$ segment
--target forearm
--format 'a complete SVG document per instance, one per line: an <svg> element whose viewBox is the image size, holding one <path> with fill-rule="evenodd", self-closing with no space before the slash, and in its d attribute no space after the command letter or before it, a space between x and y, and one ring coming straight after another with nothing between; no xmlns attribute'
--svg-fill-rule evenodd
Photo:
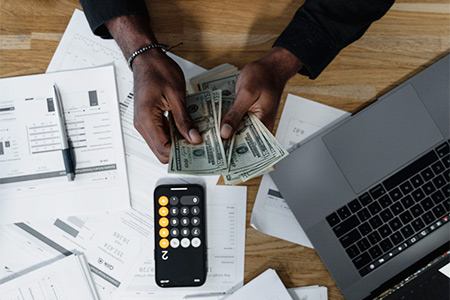
<svg viewBox="0 0 450 300"><path fill-rule="evenodd" d="M135 51L143 47L151 44L158 43L157 39L152 31L147 19L141 15L133 14L129 15L126 15L115 18L105 23L107 28L120 47L125 57L127 58ZM158 51L158 49L152 49L152 51Z"/></svg>

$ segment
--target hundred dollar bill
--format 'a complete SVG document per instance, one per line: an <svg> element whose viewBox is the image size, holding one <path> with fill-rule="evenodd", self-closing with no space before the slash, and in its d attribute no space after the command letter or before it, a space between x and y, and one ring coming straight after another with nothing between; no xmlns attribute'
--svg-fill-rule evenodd
<svg viewBox="0 0 450 300"><path fill-rule="evenodd" d="M220 132L220 125L222 117L222 91L220 90L213 90L212 93L215 111L216 119L216 124L219 129L218 129Z"/></svg>
<svg viewBox="0 0 450 300"><path fill-rule="evenodd" d="M231 151L232 151L235 139L235 134L233 134L232 137L226 140L223 140L223 145L225 153L228 168L231 164ZM227 96L223 96L222 98L222 102L221 121L223 118L235 102L235 97ZM220 122L219 121L219 126L220 126ZM220 131L220 127L219 128Z"/></svg>
<svg viewBox="0 0 450 300"><path fill-rule="evenodd" d="M218 89L222 90L222 96L226 97L227 96L235 96L235 89L237 80L239 73L240 72L233 72L222 77L210 79L206 79L205 81L200 81L199 84L201 90L211 89L212 90L218 90Z"/></svg>
<svg viewBox="0 0 450 300"><path fill-rule="evenodd" d="M187 110L191 116L203 140L201 144L197 145L189 144L179 132L176 127L172 117L170 120L170 128L172 140L172 147L169 162L168 173L209 174L220 174L222 170L226 169L226 165L225 154L218 129L216 113L213 98L213 94L211 90L207 90L194 94L186 96L186 104Z"/></svg>

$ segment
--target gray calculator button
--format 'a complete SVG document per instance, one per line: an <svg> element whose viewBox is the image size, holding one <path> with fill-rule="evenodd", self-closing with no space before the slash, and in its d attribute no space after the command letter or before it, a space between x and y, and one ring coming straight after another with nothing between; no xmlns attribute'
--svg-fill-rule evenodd
<svg viewBox="0 0 450 300"><path fill-rule="evenodd" d="M196 236L200 236L200 229L196 227L195 227L193 228L192 228L191 232L193 236L198 237Z"/></svg>
<svg viewBox="0 0 450 300"><path fill-rule="evenodd" d="M185 228L181 229L181 235L184 237L188 237L190 233L190 230L188 228Z"/></svg>
<svg viewBox="0 0 450 300"><path fill-rule="evenodd" d="M170 210L170 214L173 216L174 216L178 215L179 211L180 210L176 207L172 207Z"/></svg>
<svg viewBox="0 0 450 300"><path fill-rule="evenodd" d="M189 218L185 217L181 219L181 225L184 226L188 226L190 222L189 223Z"/></svg>
<svg viewBox="0 0 450 300"><path fill-rule="evenodd" d="M175 249L179 247L180 243L180 241L176 238L174 238L170 240L170 246Z"/></svg>
<svg viewBox="0 0 450 300"><path fill-rule="evenodd" d="M179 230L176 228L174 228L170 230L170 235L173 237L177 237L179 234Z"/></svg>
<svg viewBox="0 0 450 300"><path fill-rule="evenodd" d="M199 225L200 223L200 219L197 217L193 217L191 221L192 225L195 226Z"/></svg>
<svg viewBox="0 0 450 300"><path fill-rule="evenodd" d="M170 200L170 204L173 205L177 205L179 201L178 197L174 196L171 196L169 202Z"/></svg>
<svg viewBox="0 0 450 300"><path fill-rule="evenodd" d="M201 244L201 240L198 238L196 237L192 239L191 243L194 248L198 248Z"/></svg>
<svg viewBox="0 0 450 300"><path fill-rule="evenodd" d="M197 196L191 195L193 196L182 196L180 200L181 204L184 205L195 205L199 204L200 200L198 196Z"/></svg>
<svg viewBox="0 0 450 300"><path fill-rule="evenodd" d="M181 241L181 246L184 248L188 248L190 245L190 240L187 238L183 238Z"/></svg>
<svg viewBox="0 0 450 300"><path fill-rule="evenodd" d="M195 206L191 208L191 214L193 215L197 215L201 212L200 211L199 207Z"/></svg>
<svg viewBox="0 0 450 300"><path fill-rule="evenodd" d="M176 226L180 223L179 222L178 218L174 218L176 217L172 218L171 217L170 222L171 226Z"/></svg>
<svg viewBox="0 0 450 300"><path fill-rule="evenodd" d="M189 208L187 207L182 207L180 211L183 216L187 216L189 213Z"/></svg>

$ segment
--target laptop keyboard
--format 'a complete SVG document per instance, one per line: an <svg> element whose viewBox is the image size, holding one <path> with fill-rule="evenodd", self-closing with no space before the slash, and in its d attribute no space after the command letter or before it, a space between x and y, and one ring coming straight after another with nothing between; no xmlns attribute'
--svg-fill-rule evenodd
<svg viewBox="0 0 450 300"><path fill-rule="evenodd" d="M440 227L449 221L450 204L449 163L449 140L424 155L409 165L337 210L326 218L333 231L362 277L366 275L393 257Z"/></svg>

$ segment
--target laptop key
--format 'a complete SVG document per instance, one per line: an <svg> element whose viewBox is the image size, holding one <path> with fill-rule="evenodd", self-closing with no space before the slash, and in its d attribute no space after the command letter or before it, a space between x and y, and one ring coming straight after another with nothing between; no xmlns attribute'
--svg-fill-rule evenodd
<svg viewBox="0 0 450 300"><path fill-rule="evenodd" d="M369 191L373 199L377 199L386 194L386 192L383 186L381 184L376 186L370 190Z"/></svg>
<svg viewBox="0 0 450 300"><path fill-rule="evenodd" d="M406 224L410 222L413 218L410 212L408 211L406 211L400 215L400 218L404 224Z"/></svg>
<svg viewBox="0 0 450 300"><path fill-rule="evenodd" d="M414 220L411 224L414 229L416 232L420 230L425 227L425 226L424 222L420 219L415 219L417 220Z"/></svg>
<svg viewBox="0 0 450 300"><path fill-rule="evenodd" d="M357 241L361 238L361 235L357 229L355 229L350 232L344 235L340 238L340 241L343 247L345 248L349 246Z"/></svg>
<svg viewBox="0 0 450 300"><path fill-rule="evenodd" d="M436 219L432 212L430 211L426 213L422 216L422 219L426 225L428 225L434 222Z"/></svg>
<svg viewBox="0 0 450 300"><path fill-rule="evenodd" d="M407 238L414 234L414 231L410 225L407 225L401 229L401 232L404 237Z"/></svg>
<svg viewBox="0 0 450 300"><path fill-rule="evenodd" d="M370 193L365 193L363 194L358 198L363 206L367 206L369 203L373 201L373 200L369 194Z"/></svg>
<svg viewBox="0 0 450 300"><path fill-rule="evenodd" d="M372 215L376 215L377 213L381 211L381 208L379 204L377 203L379 202L375 202L371 203L368 207L369 210Z"/></svg>
<svg viewBox="0 0 450 300"><path fill-rule="evenodd" d="M436 161L438 162L434 163L431 167L435 174L439 174L445 169L443 164L439 161Z"/></svg>
<svg viewBox="0 0 450 300"><path fill-rule="evenodd" d="M327 220L329 225L332 227L333 227L339 223L340 221L340 220L337 214L336 213L332 213L332 214L326 217L326 221Z"/></svg>
<svg viewBox="0 0 450 300"><path fill-rule="evenodd" d="M436 188L439 189L445 185L446 183L446 182L442 175L439 175L439 176L435 178L432 180Z"/></svg>
<svg viewBox="0 0 450 300"><path fill-rule="evenodd" d="M361 209L362 207L362 206L358 200L359 199L355 199L348 204L348 205L350 209L353 213L355 213Z"/></svg>
<svg viewBox="0 0 450 300"><path fill-rule="evenodd" d="M352 259L358 255L360 254L360 252L356 245L352 245L352 246L346 249L346 251L348 255L350 258L351 259Z"/></svg>
<svg viewBox="0 0 450 300"><path fill-rule="evenodd" d="M429 210L430 209L434 206L433 202L430 197L425 198L421 203L420 203L422 207L424 210L425 211Z"/></svg>
<svg viewBox="0 0 450 300"><path fill-rule="evenodd" d="M411 192L413 188L410 182L408 181L404 182L404 183L400 185L400 188L403 194L406 195Z"/></svg>
<svg viewBox="0 0 450 300"><path fill-rule="evenodd" d="M421 204L417 204L411 208L411 212L416 219L418 217L424 212L421 206L419 205Z"/></svg>
<svg viewBox="0 0 450 300"><path fill-rule="evenodd" d="M377 245L374 246L368 250L372 258L372 259L376 259L378 257L382 255L382 253L381 248Z"/></svg>
<svg viewBox="0 0 450 300"><path fill-rule="evenodd" d="M389 193L389 194L391 198L393 201L397 201L402 198L403 195L399 188L396 188Z"/></svg>
<svg viewBox="0 0 450 300"><path fill-rule="evenodd" d="M380 216L384 222L388 222L390 220L394 217L392 213L388 207L387 209L383 210L380 214Z"/></svg>
<svg viewBox="0 0 450 300"><path fill-rule="evenodd" d="M390 198L388 194L387 194L383 196L378 199L378 203L380 204L382 208L385 208L392 204L392 200Z"/></svg>
<svg viewBox="0 0 450 300"><path fill-rule="evenodd" d="M343 220L344 220L351 215L351 213L349 209L347 208L349 207L344 206L337 210L337 212L338 214L342 221Z"/></svg>
<svg viewBox="0 0 450 300"><path fill-rule="evenodd" d="M401 203L402 202L396 202L395 204L391 206L391 208L392 212L396 215L398 215L404 211L404 209Z"/></svg>
<svg viewBox="0 0 450 300"><path fill-rule="evenodd" d="M442 159L442 162L445 168L449 168L450 164L450 155L448 155Z"/></svg>
<svg viewBox="0 0 450 300"><path fill-rule="evenodd" d="M425 198L425 193L421 190L423 189L419 188L415 190L412 194L413 199L417 202L418 202L423 199Z"/></svg>
<svg viewBox="0 0 450 300"><path fill-rule="evenodd" d="M366 222L364 223L358 227L359 230L362 235L365 236L373 231L372 230L372 229L368 222Z"/></svg>
<svg viewBox="0 0 450 300"><path fill-rule="evenodd" d="M434 177L434 173L432 171L430 167L427 168L423 171L421 173L422 177L427 181Z"/></svg>
<svg viewBox="0 0 450 300"><path fill-rule="evenodd" d="M437 147L436 150L437 153L440 158L441 156L441 158L448 154L449 154L449 146L448 144L444 142L444 143Z"/></svg>
<svg viewBox="0 0 450 300"><path fill-rule="evenodd" d="M381 249L382 249L384 253L385 252L389 251L393 246L393 245L389 238L384 239L386 240L381 241L379 245L380 245Z"/></svg>
<svg viewBox="0 0 450 300"><path fill-rule="evenodd" d="M376 229L382 225L383 223L379 216L377 216L373 217L373 218L369 220L369 222L373 229Z"/></svg>
<svg viewBox="0 0 450 300"><path fill-rule="evenodd" d="M435 190L436 192L436 189L431 181L429 183L428 181L425 185L424 184L422 188L426 195L431 195Z"/></svg>
<svg viewBox="0 0 450 300"><path fill-rule="evenodd" d="M392 233L392 231L388 225L386 224L381 227L380 228L378 231L380 234L382 238L386 238L388 236Z"/></svg>
<svg viewBox="0 0 450 300"><path fill-rule="evenodd" d="M378 243L381 239L381 238L378 232L374 232L370 234L369 233L368 238L369 240L372 245L374 245Z"/></svg>
<svg viewBox="0 0 450 300"><path fill-rule="evenodd" d="M407 209L413 205L415 204L415 203L411 196L409 195L408 195L404 197L401 201L404 207Z"/></svg>
<svg viewBox="0 0 450 300"><path fill-rule="evenodd" d="M423 184L424 182L424 181L421 176L422 175L418 174L413 177L412 177L410 181L411 181L412 185L416 188L417 188Z"/></svg>
<svg viewBox="0 0 450 300"><path fill-rule="evenodd" d="M363 267L371 262L371 258L369 254L366 252L364 253L363 253L354 259L352 261L357 269L359 269Z"/></svg>
<svg viewBox="0 0 450 300"><path fill-rule="evenodd" d="M402 226L402 224L399 218L394 218L393 220L389 222L389 226L391 227L393 231L395 231L401 228Z"/></svg>
<svg viewBox="0 0 450 300"><path fill-rule="evenodd" d="M446 212L442 204L439 205L432 209L433 213L435 214L436 218L438 218L444 215Z"/></svg>
<svg viewBox="0 0 450 300"><path fill-rule="evenodd" d="M431 195L431 198L436 205L442 202L445 198L443 194L439 189L438 191L437 191Z"/></svg>
<svg viewBox="0 0 450 300"><path fill-rule="evenodd" d="M369 219L370 217L371 219L371 214L369 212L366 208L363 208L362 210L357 213L359 214L357 214L361 222L363 222Z"/></svg>
<svg viewBox="0 0 450 300"><path fill-rule="evenodd" d="M362 252L370 248L371 245L370 245L369 241L365 238L361 239L361 240L357 242L357 245L360 251Z"/></svg>
<svg viewBox="0 0 450 300"><path fill-rule="evenodd" d="M396 245L402 242L403 242L404 239L400 231L398 231L394 233L390 236L391 242L392 240L393 245Z"/></svg>
<svg viewBox="0 0 450 300"><path fill-rule="evenodd" d="M354 215L352 216L343 222L337 225L333 228L333 230L338 238L339 238L343 235L349 231L353 229L359 225L359 222L356 216Z"/></svg>

